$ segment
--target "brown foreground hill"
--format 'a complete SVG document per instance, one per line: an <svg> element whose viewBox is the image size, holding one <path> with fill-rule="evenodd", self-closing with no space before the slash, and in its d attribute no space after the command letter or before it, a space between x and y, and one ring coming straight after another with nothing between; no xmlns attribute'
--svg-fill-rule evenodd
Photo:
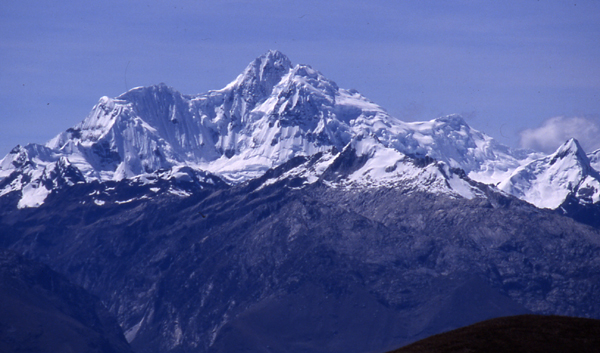
<svg viewBox="0 0 600 353"><path fill-rule="evenodd" d="M526 352L531 353L542 352L546 353L571 352L600 352L600 320L559 316L527 315L514 316L491 319L458 329L432 336L388 353L459 353L476 353L480 352L491 353L509 352L514 353Z"/></svg>

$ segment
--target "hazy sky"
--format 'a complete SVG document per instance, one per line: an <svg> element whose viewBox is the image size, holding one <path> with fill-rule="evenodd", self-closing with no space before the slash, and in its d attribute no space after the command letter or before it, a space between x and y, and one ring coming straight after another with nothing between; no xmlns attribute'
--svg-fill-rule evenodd
<svg viewBox="0 0 600 353"><path fill-rule="evenodd" d="M188 95L221 88L234 79L250 61L270 49L277 49L288 55L293 63L309 64L342 87L355 89L403 120L427 120L451 113L461 113L470 125L513 147L521 145L551 151L566 138L576 135L588 151L600 147L600 1L352 1L274 1L144 1L110 0L91 2L65 0L56 1L0 1L0 158L17 144L44 143L55 135L82 120L101 96L116 96L133 87L163 82Z"/></svg>

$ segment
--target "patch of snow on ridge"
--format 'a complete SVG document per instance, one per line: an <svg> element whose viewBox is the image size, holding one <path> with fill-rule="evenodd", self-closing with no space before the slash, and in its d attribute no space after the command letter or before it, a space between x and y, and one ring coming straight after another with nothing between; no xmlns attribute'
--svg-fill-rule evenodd
<svg viewBox="0 0 600 353"><path fill-rule="evenodd" d="M131 343L135 338L140 328L144 322L145 320L145 315L140 321L125 332L125 337L127 341L127 342Z"/></svg>
<svg viewBox="0 0 600 353"><path fill-rule="evenodd" d="M149 199L150 198L146 195L144 195L140 197L135 197L130 199L119 201L115 201L115 204L123 204L130 203L136 201L147 199Z"/></svg>
<svg viewBox="0 0 600 353"><path fill-rule="evenodd" d="M188 197L192 195L191 193L184 190L183 190L171 188L167 191L170 193L177 196L182 197Z"/></svg>
<svg viewBox="0 0 600 353"><path fill-rule="evenodd" d="M22 196L17 205L19 209L31 207L38 207L43 204L43 203L46 198L51 192L43 186L38 183L28 183L22 190Z"/></svg>
<svg viewBox="0 0 600 353"><path fill-rule="evenodd" d="M600 202L600 180L592 176L588 175L579 185L576 192L576 196L582 204L595 204Z"/></svg>

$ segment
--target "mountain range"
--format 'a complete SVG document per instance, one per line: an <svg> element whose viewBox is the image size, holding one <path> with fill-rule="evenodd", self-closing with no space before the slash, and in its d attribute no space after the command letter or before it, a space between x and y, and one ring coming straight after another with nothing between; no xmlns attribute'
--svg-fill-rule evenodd
<svg viewBox="0 0 600 353"><path fill-rule="evenodd" d="M184 95L165 85L135 88L115 98L103 97L82 122L42 145L17 146L0 161L0 245L44 263L98 297L117 320L132 348L138 352L359 352L388 350L426 336L494 317L532 312L600 318L600 173L600 150L587 154L575 139L568 140L551 155L504 146L454 115L423 122L402 122L356 91L341 88L308 65L294 65L279 51L270 51L255 60L226 88L192 96Z"/></svg>

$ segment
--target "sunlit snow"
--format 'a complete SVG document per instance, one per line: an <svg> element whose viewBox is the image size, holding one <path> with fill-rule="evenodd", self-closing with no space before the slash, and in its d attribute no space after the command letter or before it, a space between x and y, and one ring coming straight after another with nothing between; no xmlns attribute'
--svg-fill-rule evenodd
<svg viewBox="0 0 600 353"><path fill-rule="evenodd" d="M145 184L154 184L159 179L189 181L191 177L182 167L213 174L232 184L239 184L255 178L297 156L311 157L319 153L326 153L310 171L294 171L310 183L315 182L335 157L333 152L352 146L358 156L369 156L367 163L342 182L347 186L392 187L401 183L413 183L415 187L433 192L446 192L470 199L482 193L450 170L462 170L471 180L492 185L541 207L556 208L569 192L577 190L575 182L586 185L579 194L590 200L597 200L596 186L599 180L594 176L583 176L575 165L560 163L542 172L549 158L533 151L515 150L472 128L459 116L452 115L421 122L404 122L388 114L385 110L356 91L343 89L308 65L293 65L281 52L271 51L254 61L232 82L222 89L193 96L184 95L163 84L147 87L137 87L115 98L102 97L81 123L59 134L44 146L32 144L16 148L0 161L0 195L21 192L19 207L35 207L43 203L50 191L42 186L42 179L51 177L59 162L80 172L86 182L130 179ZM428 157L435 161L435 166L417 167L406 161ZM596 151L589 156L590 166L599 167L600 152ZM27 178L15 177L14 171ZM182 195L188 192L170 191Z"/></svg>

